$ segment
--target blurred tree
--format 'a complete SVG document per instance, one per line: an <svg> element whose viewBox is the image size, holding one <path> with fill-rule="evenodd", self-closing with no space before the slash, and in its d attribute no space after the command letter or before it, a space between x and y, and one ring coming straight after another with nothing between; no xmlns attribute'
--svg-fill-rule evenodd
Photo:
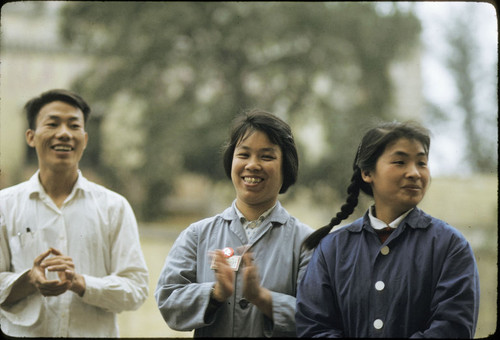
<svg viewBox="0 0 500 340"><path fill-rule="evenodd" d="M142 144L137 146L144 154L134 165L122 170L119 161L105 163L106 156L102 155L98 166L113 179L114 186L126 186L139 180L139 187L144 188L141 218L153 219L163 215L163 200L171 189L174 178L184 171L200 173L213 180L224 178L219 151L227 135L231 119L241 111L256 107L273 112L290 123L296 134L300 133L301 166L299 182L305 185L321 187L324 183L343 192L350 175L352 162L362 128L375 119L393 119L389 111L392 89L388 69L392 61L408 52L418 41L420 23L410 11L400 11L396 5L388 12L380 12L375 3L231 2L68 2L63 10L60 31L65 41L95 56L95 64L74 85L104 115L100 121L104 123L116 98L125 95L129 97L128 103L141 102L142 118L136 127L144 137ZM308 155L321 145L311 147L309 140L315 136L303 135L300 130L304 126L316 127L324 139L319 156L313 159ZM130 107L123 105L121 116L113 115L113 124L121 125ZM130 152L126 147L120 154Z"/></svg>
<svg viewBox="0 0 500 340"><path fill-rule="evenodd" d="M456 110L444 116L452 120L457 111L463 113L464 128L466 140L466 156L473 172L490 173L497 169L497 144L498 140L496 118L496 112L490 112L488 106L485 112L479 108L484 106L477 102L481 83L496 80L496 68L486 70L481 60L478 42L470 27L477 27L477 14L472 6L462 12L455 13L446 32L450 47L446 63L456 81L457 91ZM496 99L490 97L495 103Z"/></svg>

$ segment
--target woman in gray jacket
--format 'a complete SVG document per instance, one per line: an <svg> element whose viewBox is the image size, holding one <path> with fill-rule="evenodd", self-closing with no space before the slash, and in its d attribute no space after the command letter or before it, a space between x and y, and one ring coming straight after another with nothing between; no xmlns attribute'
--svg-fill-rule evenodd
<svg viewBox="0 0 500 340"><path fill-rule="evenodd" d="M254 111L237 117L234 123L229 142L224 152L224 167L236 190L236 197L231 206L220 214L194 223L181 233L169 253L159 279L155 294L159 309L170 328L182 331L195 330L195 337L295 337L295 299L298 283L311 255L310 251L301 249L301 244L313 230L288 213L278 201L278 195L285 192L296 180L298 172L298 156L290 127L280 119L266 112Z"/></svg>

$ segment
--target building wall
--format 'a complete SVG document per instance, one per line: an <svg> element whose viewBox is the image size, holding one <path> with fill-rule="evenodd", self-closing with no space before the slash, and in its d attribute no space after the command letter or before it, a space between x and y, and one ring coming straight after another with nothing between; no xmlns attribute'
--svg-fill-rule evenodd
<svg viewBox="0 0 500 340"><path fill-rule="evenodd" d="M23 167L27 148L24 135L27 125L26 119L23 113L23 106L29 99L51 88L68 88L75 77L84 70L88 63L88 58L82 54L76 53L62 46L57 37L57 27L56 10L59 5L51 2L48 8L39 15L39 10L24 2L17 2L4 5L1 12L0 95L0 188L6 187L25 179L27 175L23 171Z"/></svg>

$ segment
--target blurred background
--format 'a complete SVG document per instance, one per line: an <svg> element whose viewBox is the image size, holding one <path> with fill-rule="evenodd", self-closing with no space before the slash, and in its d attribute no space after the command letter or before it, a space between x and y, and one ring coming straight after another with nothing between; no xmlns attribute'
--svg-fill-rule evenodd
<svg viewBox="0 0 500 340"><path fill-rule="evenodd" d="M119 314L122 337L190 337L193 333L171 331L158 313L153 294L165 257L179 232L198 219L214 215L230 205L235 196L231 181L224 176L221 153L233 116L256 107L276 114L291 125L299 148L300 168L298 183L279 198L290 213L315 229L327 223L343 202L357 146L366 129L380 121L417 120L432 131L430 167L434 179L420 208L458 228L471 243L478 263L481 283L481 306L476 337L485 337L497 331L498 154L498 25L495 5L485 2L146 2L26 1L6 3L1 8L0 92L0 189L28 179L37 169L36 155L23 140L27 124L21 109L27 100L51 88L69 88L83 95L93 110L87 126L90 141L80 165L84 176L126 196L138 217L141 240L150 272L150 296L140 310ZM363 214L370 201L364 198L347 223Z"/></svg>

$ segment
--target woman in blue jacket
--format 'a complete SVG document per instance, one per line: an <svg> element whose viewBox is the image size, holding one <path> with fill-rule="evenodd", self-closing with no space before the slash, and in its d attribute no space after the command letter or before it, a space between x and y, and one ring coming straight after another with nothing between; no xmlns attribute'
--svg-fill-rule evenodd
<svg viewBox="0 0 500 340"><path fill-rule="evenodd" d="M471 247L460 232L444 222L425 213L417 207L424 196L430 180L428 161L430 141L428 130L416 124L395 122L381 125L368 131L363 138L354 161L353 172L346 202L327 226L319 229L306 239L304 246L310 249L316 248L298 289L296 317L297 335L304 337L392 337L473 338L476 327L479 303L479 283L477 267ZM349 216L357 205L360 190L373 198L374 203L363 217L330 233L331 229Z"/></svg>

